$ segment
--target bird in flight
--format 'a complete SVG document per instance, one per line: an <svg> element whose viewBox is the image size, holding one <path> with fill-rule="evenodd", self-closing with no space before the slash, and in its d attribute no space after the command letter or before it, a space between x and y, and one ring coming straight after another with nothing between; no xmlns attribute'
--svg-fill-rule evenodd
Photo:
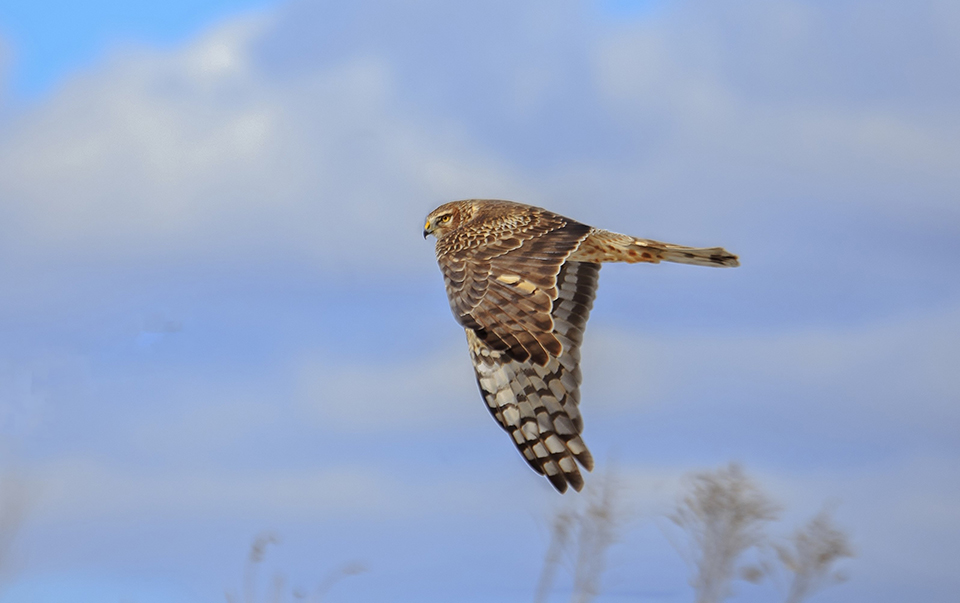
<svg viewBox="0 0 960 603"><path fill-rule="evenodd" d="M537 207L509 201L472 199L445 203L427 215L423 234L436 236L436 253L453 314L465 331L478 385L490 412L508 434L530 466L562 493L570 486L580 492L584 483L577 463L590 472L594 460L581 437L583 424L579 409L581 376L579 348L596 293L599 270L603 262L671 262L716 267L738 267L738 257L719 247L694 248L638 238L596 228Z"/></svg>

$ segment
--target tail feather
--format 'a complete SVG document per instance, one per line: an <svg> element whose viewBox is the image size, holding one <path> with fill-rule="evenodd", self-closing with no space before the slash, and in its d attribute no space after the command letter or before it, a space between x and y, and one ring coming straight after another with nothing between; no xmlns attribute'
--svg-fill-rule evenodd
<svg viewBox="0 0 960 603"><path fill-rule="evenodd" d="M666 244L638 239L635 244L642 246L662 246L659 258L665 261L712 267L739 267L738 257L721 247L703 248L697 248Z"/></svg>
<svg viewBox="0 0 960 603"><path fill-rule="evenodd" d="M738 257L721 247L697 248L671 244L597 229L591 232L576 251L572 253L569 259L596 263L609 262L624 262L633 263L640 262L657 263L664 261L712 267L739 267Z"/></svg>

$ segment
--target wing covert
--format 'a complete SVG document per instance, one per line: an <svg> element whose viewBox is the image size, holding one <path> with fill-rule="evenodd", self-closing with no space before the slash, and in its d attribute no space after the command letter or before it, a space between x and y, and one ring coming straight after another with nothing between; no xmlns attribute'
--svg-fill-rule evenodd
<svg viewBox="0 0 960 603"><path fill-rule="evenodd" d="M553 333L552 307L557 295L557 276L564 261L591 231L588 226L547 213L537 214L522 227L491 241L489 236L479 239L477 244L462 243L438 250L438 260L443 274L452 311L462 326L474 330L478 338L491 348L505 353L519 361L531 360L541 366L562 353L562 343Z"/></svg>

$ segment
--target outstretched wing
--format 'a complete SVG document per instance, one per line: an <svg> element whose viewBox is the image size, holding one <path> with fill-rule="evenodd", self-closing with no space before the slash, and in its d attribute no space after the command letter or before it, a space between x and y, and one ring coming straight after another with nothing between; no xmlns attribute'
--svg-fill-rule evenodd
<svg viewBox="0 0 960 603"><path fill-rule="evenodd" d="M562 353L563 346L554 332L553 304L557 297L557 277L563 263L589 234L590 227L537 208L518 206L509 208L513 211L508 220L488 217L474 228L468 227L451 240L438 243L438 258L453 313L461 325L474 331L475 336L490 349L498 351L519 362L530 361L542 367Z"/></svg>
<svg viewBox="0 0 960 603"><path fill-rule="evenodd" d="M468 327L466 333L479 387L490 411L499 423L510 435L516 446L533 469L546 476L558 491L565 492L568 484L578 491L583 487L583 479L577 466L577 462L589 471L593 466L593 460L580 435L583 425L579 409L581 375L579 348L596 293L600 264L568 261L560 266L556 280L557 294L551 305L552 335L562 346L560 355L550 355L542 366L531 358L519 360L508 350L501 350L492 346Z"/></svg>

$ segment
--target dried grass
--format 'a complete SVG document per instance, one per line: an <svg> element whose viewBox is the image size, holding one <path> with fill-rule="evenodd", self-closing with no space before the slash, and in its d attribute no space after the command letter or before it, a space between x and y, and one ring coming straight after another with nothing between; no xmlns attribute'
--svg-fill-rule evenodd
<svg viewBox="0 0 960 603"><path fill-rule="evenodd" d="M225 591L226 603L257 603L260 599L258 595L258 568L264 561L268 547L280 544L280 538L272 532L266 532L257 536L252 543L244 570L243 596L241 600L233 591ZM358 561L353 561L344 564L326 574L312 591L299 587L292 588L289 592L293 600L311 603L321 603L332 588L344 578L368 571L366 565ZM285 574L278 572L274 574L270 595L262 600L272 603L284 603L288 590Z"/></svg>
<svg viewBox="0 0 960 603"><path fill-rule="evenodd" d="M616 503L619 490L614 473L609 471L604 475L599 477L586 489L584 497L557 511L551 523L551 537L534 598L535 603L546 603L552 590L558 569L565 557L573 560L573 587L570 602L575 603L589 603L600 593L601 581L606 568L607 550L616 543L623 524L623 516Z"/></svg>
<svg viewBox="0 0 960 603"><path fill-rule="evenodd" d="M755 483L746 476L739 465L732 463L727 467L714 471L696 473L689 477L687 492L681 499L669 519L682 530L686 541L677 547L685 559L695 570L690 582L694 589L696 603L717 603L732 595L732 581L739 576L760 580L763 570L760 566L738 567L739 560L746 551L766 544L765 528L768 523L778 518L780 509Z"/></svg>
<svg viewBox="0 0 960 603"><path fill-rule="evenodd" d="M831 584L835 584L846 580L845 575L834 569L834 565L841 559L854 557L854 553L847 534L834 525L829 509L824 509L793 534L788 543L775 545L775 549L781 565L792 577L785 603L799 603L817 591Z"/></svg>

